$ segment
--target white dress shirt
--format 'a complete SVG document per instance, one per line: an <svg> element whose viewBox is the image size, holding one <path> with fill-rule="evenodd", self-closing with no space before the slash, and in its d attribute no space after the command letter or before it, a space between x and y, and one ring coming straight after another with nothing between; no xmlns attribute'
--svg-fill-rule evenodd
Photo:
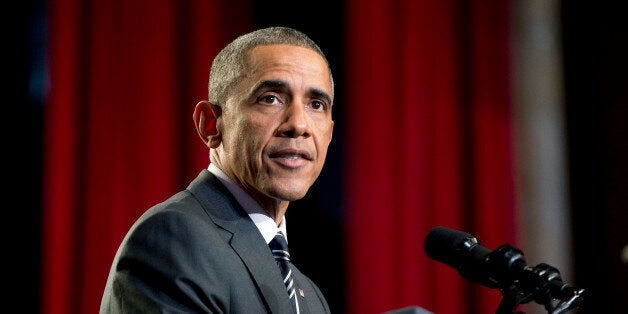
<svg viewBox="0 0 628 314"><path fill-rule="evenodd" d="M265 240L267 244L274 238L278 231L282 232L287 242L286 220L285 215L282 219L282 221L278 227L275 222L263 209L255 200L236 184L220 169L212 163L209 164L208 170L218 178L234 196L239 203L245 210L258 228Z"/></svg>

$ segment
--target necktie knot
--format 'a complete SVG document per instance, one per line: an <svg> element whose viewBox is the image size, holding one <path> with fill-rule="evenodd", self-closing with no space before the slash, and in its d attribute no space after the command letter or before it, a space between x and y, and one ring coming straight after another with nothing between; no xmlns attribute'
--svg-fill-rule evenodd
<svg viewBox="0 0 628 314"><path fill-rule="evenodd" d="M279 260L279 259L290 262L290 255L288 250L288 246L285 237L280 230L271 241L269 244L274 257Z"/></svg>

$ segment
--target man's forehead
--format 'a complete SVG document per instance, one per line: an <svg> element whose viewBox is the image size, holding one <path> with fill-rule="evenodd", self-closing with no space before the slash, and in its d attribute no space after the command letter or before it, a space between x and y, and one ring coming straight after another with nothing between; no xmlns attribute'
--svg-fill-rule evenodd
<svg viewBox="0 0 628 314"><path fill-rule="evenodd" d="M246 81L251 91L257 89L263 82L270 81L284 81L286 88L296 88L300 86L306 89L320 90L329 95L329 98L333 98L333 89L330 70L326 60L316 51L310 48L298 46L282 44L274 44L272 45L263 45L257 46L250 50L247 56L246 68L242 74L243 81Z"/></svg>

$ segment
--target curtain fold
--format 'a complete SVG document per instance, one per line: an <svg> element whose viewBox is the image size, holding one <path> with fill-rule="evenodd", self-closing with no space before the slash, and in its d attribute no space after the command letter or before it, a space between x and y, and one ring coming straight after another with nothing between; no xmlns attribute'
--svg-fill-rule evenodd
<svg viewBox="0 0 628 314"><path fill-rule="evenodd" d="M347 79L346 116L345 226L347 306L350 313L379 313L411 305L421 306L436 313L489 313L495 311L501 298L499 291L468 284L451 268L428 259L424 253L423 240L433 226L442 225L472 233L489 247L514 242L514 201L511 141L508 51L509 47L508 2L411 1L349 0L347 6L346 40L344 74Z"/></svg>
<svg viewBox="0 0 628 314"><path fill-rule="evenodd" d="M82 1L62 0L48 3L49 31L49 68L51 87L45 111L45 148L43 230L42 293L41 307L44 313L97 313L110 265L118 245L133 221L151 205L186 187L187 183L209 162L207 150L195 133L191 115L196 102L207 98L207 78L212 58L222 46L242 32L250 29L250 18L246 2L208 1ZM241 15L235 20L230 13L238 4Z"/></svg>

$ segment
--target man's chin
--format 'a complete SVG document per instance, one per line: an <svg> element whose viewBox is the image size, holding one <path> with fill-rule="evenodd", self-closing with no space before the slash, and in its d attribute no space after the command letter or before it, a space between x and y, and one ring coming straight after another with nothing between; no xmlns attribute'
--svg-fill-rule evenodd
<svg viewBox="0 0 628 314"><path fill-rule="evenodd" d="M309 188L299 188L292 186L290 188L282 187L272 190L270 194L275 198L280 200L292 202L301 199L306 195Z"/></svg>

